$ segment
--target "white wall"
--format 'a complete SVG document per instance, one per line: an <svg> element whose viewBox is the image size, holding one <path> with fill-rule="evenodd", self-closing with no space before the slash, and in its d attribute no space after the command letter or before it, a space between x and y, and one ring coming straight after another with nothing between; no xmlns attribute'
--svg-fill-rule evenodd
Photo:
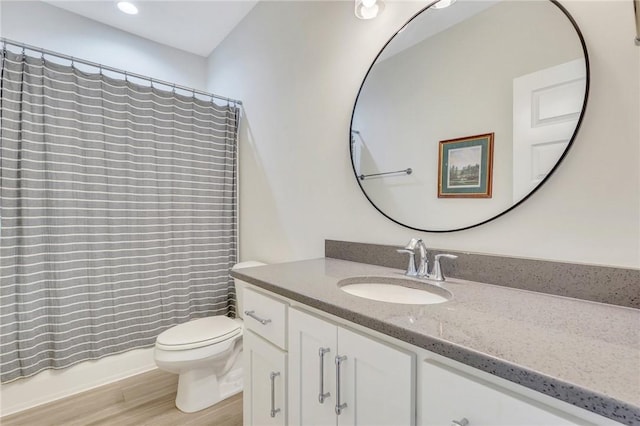
<svg viewBox="0 0 640 426"><path fill-rule="evenodd" d="M355 181L349 158L349 123L355 97L368 66L386 40L425 3L388 2L385 11L373 22L355 19L352 2L260 2L209 58L209 90L244 100L246 115L241 135L241 257L276 262L323 256L324 238L399 245L418 235L434 247L544 259L640 268L640 131L638 120L640 113L640 51L634 44L633 4L626 1L562 1L576 20L585 37L591 60L591 88L584 122L569 155L547 184L516 210L486 225L457 233L429 234L408 230L384 218L368 203Z"/></svg>
<svg viewBox="0 0 640 426"><path fill-rule="evenodd" d="M16 2L3 0L0 4L0 35L7 38L84 59L201 90L205 89L206 65L205 58L162 45L121 31L41 2L25 1ZM32 377L0 386L0 414L5 415L113 381L154 368L153 347L126 352L98 360L85 362L64 370L49 370Z"/></svg>

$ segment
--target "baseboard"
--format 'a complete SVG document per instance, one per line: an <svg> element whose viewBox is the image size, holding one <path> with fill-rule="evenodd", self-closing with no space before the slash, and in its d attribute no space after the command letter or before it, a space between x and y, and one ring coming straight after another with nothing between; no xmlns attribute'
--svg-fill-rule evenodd
<svg viewBox="0 0 640 426"><path fill-rule="evenodd" d="M54 401L157 368L153 356L153 347L134 350L92 361L87 361L62 370L46 370L32 377L22 379L6 384L0 385L0 416L6 416Z"/></svg>

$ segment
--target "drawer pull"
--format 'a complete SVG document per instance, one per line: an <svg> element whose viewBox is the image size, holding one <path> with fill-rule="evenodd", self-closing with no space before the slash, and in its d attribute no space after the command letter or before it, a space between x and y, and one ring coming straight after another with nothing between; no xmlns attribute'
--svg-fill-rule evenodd
<svg viewBox="0 0 640 426"><path fill-rule="evenodd" d="M274 418L281 410L275 408L275 378L279 376L280 376L280 372L271 372L270 374L271 388L271 404L270 417Z"/></svg>
<svg viewBox="0 0 640 426"><path fill-rule="evenodd" d="M324 392L324 355L330 352L330 348L319 348L319 393L318 398L320 404L323 404L325 399L330 396L330 392Z"/></svg>
<svg viewBox="0 0 640 426"><path fill-rule="evenodd" d="M251 311L246 310L248 311L244 311L244 314L254 319L260 323L260 324L265 325L271 322L271 319L263 319L255 315L255 311L251 310Z"/></svg>
<svg viewBox="0 0 640 426"><path fill-rule="evenodd" d="M452 422L451 426L468 426L469 424L469 422L467 418L463 418L459 420L452 420Z"/></svg>
<svg viewBox="0 0 640 426"><path fill-rule="evenodd" d="M340 372L342 363L347 360L347 356L335 356L336 372L336 397L335 414L340 415L343 409L347 407L347 403L340 403L341 395L341 383L340 379L341 375Z"/></svg>

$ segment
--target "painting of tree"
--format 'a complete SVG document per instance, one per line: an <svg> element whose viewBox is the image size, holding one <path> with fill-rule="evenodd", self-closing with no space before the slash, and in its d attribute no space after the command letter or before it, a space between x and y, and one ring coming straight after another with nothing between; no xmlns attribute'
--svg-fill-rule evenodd
<svg viewBox="0 0 640 426"><path fill-rule="evenodd" d="M448 187L478 187L480 184L482 147L478 146L472 146L463 148L451 149L449 152L449 164Z"/></svg>

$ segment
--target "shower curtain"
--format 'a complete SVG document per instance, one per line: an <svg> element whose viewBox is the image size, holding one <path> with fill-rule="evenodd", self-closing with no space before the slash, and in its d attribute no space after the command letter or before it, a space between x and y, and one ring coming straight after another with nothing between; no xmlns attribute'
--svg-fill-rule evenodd
<svg viewBox="0 0 640 426"><path fill-rule="evenodd" d="M219 106L210 101L104 76L102 72L90 74L43 59L3 50L1 88L1 214L0 365L2 383L33 375L47 368L65 368L78 362L151 345L162 330L193 318L214 315L233 315L234 293L229 271L236 260L236 139L239 111L235 105Z"/></svg>

